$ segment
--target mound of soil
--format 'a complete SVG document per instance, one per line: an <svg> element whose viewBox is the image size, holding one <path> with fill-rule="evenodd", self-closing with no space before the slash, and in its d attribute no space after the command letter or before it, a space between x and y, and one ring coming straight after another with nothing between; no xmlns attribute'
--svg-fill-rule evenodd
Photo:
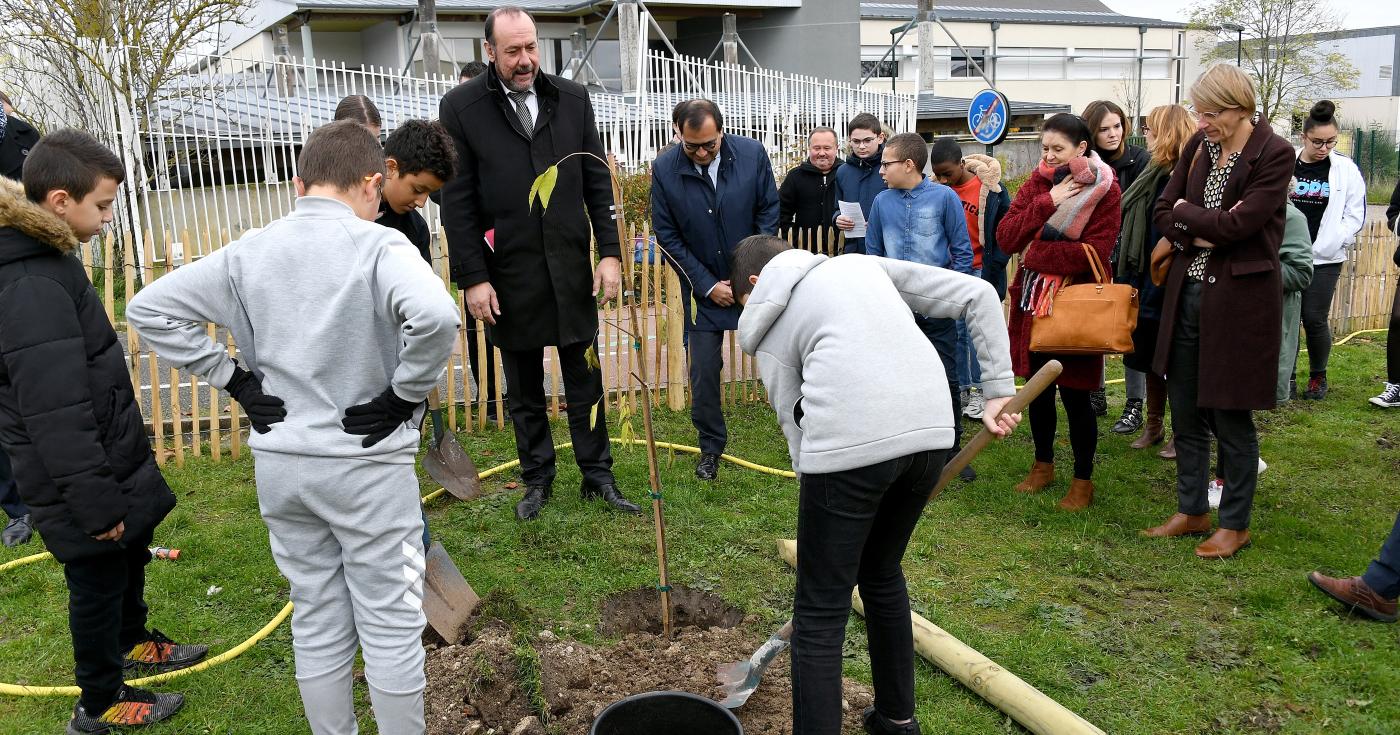
<svg viewBox="0 0 1400 735"><path fill-rule="evenodd" d="M720 699L714 676L719 665L747 658L766 638L769 632L716 628L681 628L671 642L650 634L632 634L611 645L592 646L560 639L547 631L527 640L501 626L488 627L470 644L437 648L428 652L427 722L429 735L484 735L492 729L501 734L541 735L545 732L586 735L597 715L608 705L627 696L647 691L678 690ZM788 654L783 654L770 666L759 688L737 714L747 735L791 735L791 694ZM845 719L843 732L860 732L859 715L874 699L869 687L847 680L844 684Z"/></svg>

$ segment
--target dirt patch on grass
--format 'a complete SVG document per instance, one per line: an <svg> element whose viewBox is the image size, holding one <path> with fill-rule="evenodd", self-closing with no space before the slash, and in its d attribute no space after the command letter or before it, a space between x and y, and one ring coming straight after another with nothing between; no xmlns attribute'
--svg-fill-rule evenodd
<svg viewBox="0 0 1400 735"><path fill-rule="evenodd" d="M633 633L660 634L663 630L658 591L651 586L609 596L602 602L602 614L598 630L605 636L613 637ZM672 624L674 628L733 628L743 621L744 611L727 603L717 595L683 586L674 586L670 595Z"/></svg>
<svg viewBox="0 0 1400 735"><path fill-rule="evenodd" d="M500 626L489 626L469 645L439 647L428 652L427 722L429 735L484 735L486 731L586 735L597 715L611 703L636 693L663 690L686 691L718 700L722 696L715 682L717 666L747 658L767 635L760 632L720 628L682 628L670 642L651 634L629 634L614 644L593 646L561 639L547 631L528 638ZM747 735L791 735L790 657L785 653L770 666L759 689L737 713ZM843 732L858 732L860 712L874 701L870 687L845 680L843 694L845 709ZM530 718L539 718L539 730ZM659 722L657 732L666 730Z"/></svg>

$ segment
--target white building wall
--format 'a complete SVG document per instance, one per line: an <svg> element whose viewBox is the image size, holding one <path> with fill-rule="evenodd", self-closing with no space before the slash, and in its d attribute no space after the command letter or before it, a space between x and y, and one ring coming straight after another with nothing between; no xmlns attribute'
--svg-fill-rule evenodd
<svg viewBox="0 0 1400 735"><path fill-rule="evenodd" d="M1067 104L1076 111L1096 99L1111 99L1123 104L1136 93L1137 61L1140 38L1137 27L1049 25L1004 23L994 35L989 23L947 23L955 39L979 62L1000 90L1013 100ZM1145 57L1142 88L1143 110L1177 101L1177 55L1180 30L1152 28L1141 39ZM987 85L965 61L951 37L935 28L936 56L935 93L947 96L969 97ZM894 54L898 69L893 88L905 93L917 93L919 54L917 31L909 31ZM890 30L902 24L895 21L862 21L862 60L870 63L880 58L891 45ZM889 75L872 77L866 84L871 89L887 90L892 87ZM880 71L889 72L887 63Z"/></svg>

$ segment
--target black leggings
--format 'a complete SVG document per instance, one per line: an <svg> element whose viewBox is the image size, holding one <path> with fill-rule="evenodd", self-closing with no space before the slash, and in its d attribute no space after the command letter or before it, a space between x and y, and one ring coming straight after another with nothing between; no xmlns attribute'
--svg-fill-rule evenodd
<svg viewBox="0 0 1400 735"><path fill-rule="evenodd" d="M1328 320L1342 263L1315 266L1313 280L1303 292L1301 307L1302 326L1306 334L1310 375L1326 374L1332 341Z"/></svg>
<svg viewBox="0 0 1400 735"><path fill-rule="evenodd" d="M1057 388L1069 422L1070 442L1074 457L1074 479L1091 480L1098 437L1098 425L1090 400L1090 391L1073 389L1052 384L1029 404L1028 411L1037 462L1054 462L1054 443L1057 430L1057 413L1055 405L1055 396ZM1033 372L1043 365L1047 358L1031 353L1031 368Z"/></svg>
<svg viewBox="0 0 1400 735"><path fill-rule="evenodd" d="M1390 317L1387 341L1387 382L1400 385L1400 288L1397 287Z"/></svg>

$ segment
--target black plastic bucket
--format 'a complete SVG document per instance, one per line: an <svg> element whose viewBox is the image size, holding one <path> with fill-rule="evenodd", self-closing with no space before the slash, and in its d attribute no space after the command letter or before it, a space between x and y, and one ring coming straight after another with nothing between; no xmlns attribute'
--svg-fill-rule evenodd
<svg viewBox="0 0 1400 735"><path fill-rule="evenodd" d="M595 721L589 735L654 735L659 732L668 735L743 735L743 728L732 713L714 701L690 693L669 691L638 694L616 702L606 708Z"/></svg>

